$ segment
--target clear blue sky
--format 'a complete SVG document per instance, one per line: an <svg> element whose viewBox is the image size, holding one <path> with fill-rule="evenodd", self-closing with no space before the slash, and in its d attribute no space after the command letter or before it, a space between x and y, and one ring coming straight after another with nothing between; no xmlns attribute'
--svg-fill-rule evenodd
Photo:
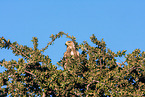
<svg viewBox="0 0 145 97"><path fill-rule="evenodd" d="M90 43L89 37L94 33L100 41L103 37L108 47L109 48L116 53L119 50L126 50L131 53L134 49L139 48L143 51L145 51L145 0L0 0L0 37L3 36L7 39L9 39L13 42L16 41L20 44L25 45L32 47L32 37L38 37L39 41L39 48L45 47L48 42L52 40L49 38L51 34L55 34L60 31L64 31L70 35L76 36L77 42L81 43L85 40ZM44 54L49 55L52 60L53 65L62 58L64 53L66 49L65 42L69 39L63 38L56 40L53 45L48 48ZM16 59L19 57L15 57L10 50L0 49L0 61L4 58L8 61L12 59L18 60ZM0 68L0 72L4 70L4 68Z"/></svg>

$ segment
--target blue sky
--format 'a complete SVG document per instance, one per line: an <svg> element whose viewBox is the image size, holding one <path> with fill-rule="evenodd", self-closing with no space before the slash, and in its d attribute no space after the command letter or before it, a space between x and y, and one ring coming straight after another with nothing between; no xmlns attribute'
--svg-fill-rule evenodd
<svg viewBox="0 0 145 97"><path fill-rule="evenodd" d="M77 42L81 43L85 40L91 43L89 38L93 33L100 41L103 37L106 43L108 48L115 52L119 50L127 50L127 53L131 53L134 49L139 48L143 51L145 51L145 37L144 39L145 33L145 0L40 0L0 0L0 37L3 36L7 39L11 39L11 42L17 41L19 44L26 45L30 47L33 46L31 41L33 37L38 37L39 41L39 49L45 47L48 42L52 40L49 38L51 34L56 34L62 30L70 35L76 36ZM66 36L55 41L53 45L48 48L44 54L49 56L52 60L52 63L55 64L62 58L64 53L66 49L65 42L70 39L67 39ZM0 61L4 58L8 61L12 59L18 60L16 59L20 58L13 55L11 50L0 49ZM0 68L0 72L4 70L4 68Z"/></svg>

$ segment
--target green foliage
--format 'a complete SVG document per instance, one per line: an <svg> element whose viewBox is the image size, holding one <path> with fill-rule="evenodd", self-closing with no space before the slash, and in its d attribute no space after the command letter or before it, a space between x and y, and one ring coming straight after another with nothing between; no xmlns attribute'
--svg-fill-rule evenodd
<svg viewBox="0 0 145 97"><path fill-rule="evenodd" d="M6 61L4 60L0 61L0 66L4 66L7 70L1 73L0 74L0 96L4 96L9 95L13 97L26 96L26 97L33 96L40 96L45 97L45 96L49 97L50 95L54 97L58 96L63 97L67 96L70 97L88 97L93 96L97 97L118 96L116 97L123 96L131 96L140 97L145 96L145 52L141 52L139 49L135 49L131 54L126 54L126 50L120 51L116 53L112 52L111 50L106 48L106 44L103 40L99 41L93 34L90 38L91 40L96 46L91 46L85 41L81 44L77 45L76 38L67 34L63 32L59 32L58 34L54 35L53 34L49 37L53 40L47 44L47 46L39 50L38 48L38 41L37 37L33 37L32 41L34 46L33 48L21 45L16 42L11 43L10 40L7 40L3 37L0 38L0 48L11 49L16 56L21 56L23 57L17 60ZM69 58L70 61L67 64L67 69L62 66L66 61L64 58L57 63L57 64L63 67L64 69L59 71L56 66L51 63L51 59L49 57L42 54L56 39L62 37L64 35L72 40L76 44L77 49L81 49L80 55L78 59ZM119 64L116 59L118 57L125 57L125 61Z"/></svg>

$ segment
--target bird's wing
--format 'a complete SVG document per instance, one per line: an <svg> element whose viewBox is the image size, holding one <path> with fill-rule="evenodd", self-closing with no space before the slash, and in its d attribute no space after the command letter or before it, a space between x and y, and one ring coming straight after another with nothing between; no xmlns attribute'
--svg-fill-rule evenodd
<svg viewBox="0 0 145 97"><path fill-rule="evenodd" d="M79 52L77 50L76 53L77 51L77 56L79 56Z"/></svg>

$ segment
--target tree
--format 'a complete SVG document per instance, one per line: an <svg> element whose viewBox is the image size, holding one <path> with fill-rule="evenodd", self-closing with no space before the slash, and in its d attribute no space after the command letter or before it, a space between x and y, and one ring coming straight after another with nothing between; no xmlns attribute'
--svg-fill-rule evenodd
<svg viewBox="0 0 145 97"><path fill-rule="evenodd" d="M16 96L35 96L50 97L50 96L54 97L58 96L63 97L87 97L94 96L98 97L119 96L134 96L138 97L145 96L145 52L141 52L140 49L135 49L132 53L126 54L126 50L120 51L116 53L112 52L111 50L106 48L106 44L103 40L99 41L93 34L90 38L95 45L96 46L91 46L85 41L81 44L77 44L75 37L69 35L63 32L59 32L58 34L54 35L53 34L49 37L53 40L48 43L46 47L40 50L37 48L38 44L38 39L34 36L32 41L34 46L33 48L21 45L16 42L11 42L3 37L0 38L0 48L11 49L16 56L22 56L22 58L19 58L17 62L16 60L7 61L4 59L0 61L0 66L4 66L7 70L1 73L0 74L0 95L3 96L9 95L13 97ZM63 64L67 61L64 59L60 60L57 64L63 68L63 70L58 70L56 66L51 63L51 59L49 57L42 54L56 39L62 37L60 36L65 35L69 38L75 43L77 49L81 49L80 55L78 59L70 58L65 69ZM118 57L125 57L125 61L120 63L115 59Z"/></svg>

